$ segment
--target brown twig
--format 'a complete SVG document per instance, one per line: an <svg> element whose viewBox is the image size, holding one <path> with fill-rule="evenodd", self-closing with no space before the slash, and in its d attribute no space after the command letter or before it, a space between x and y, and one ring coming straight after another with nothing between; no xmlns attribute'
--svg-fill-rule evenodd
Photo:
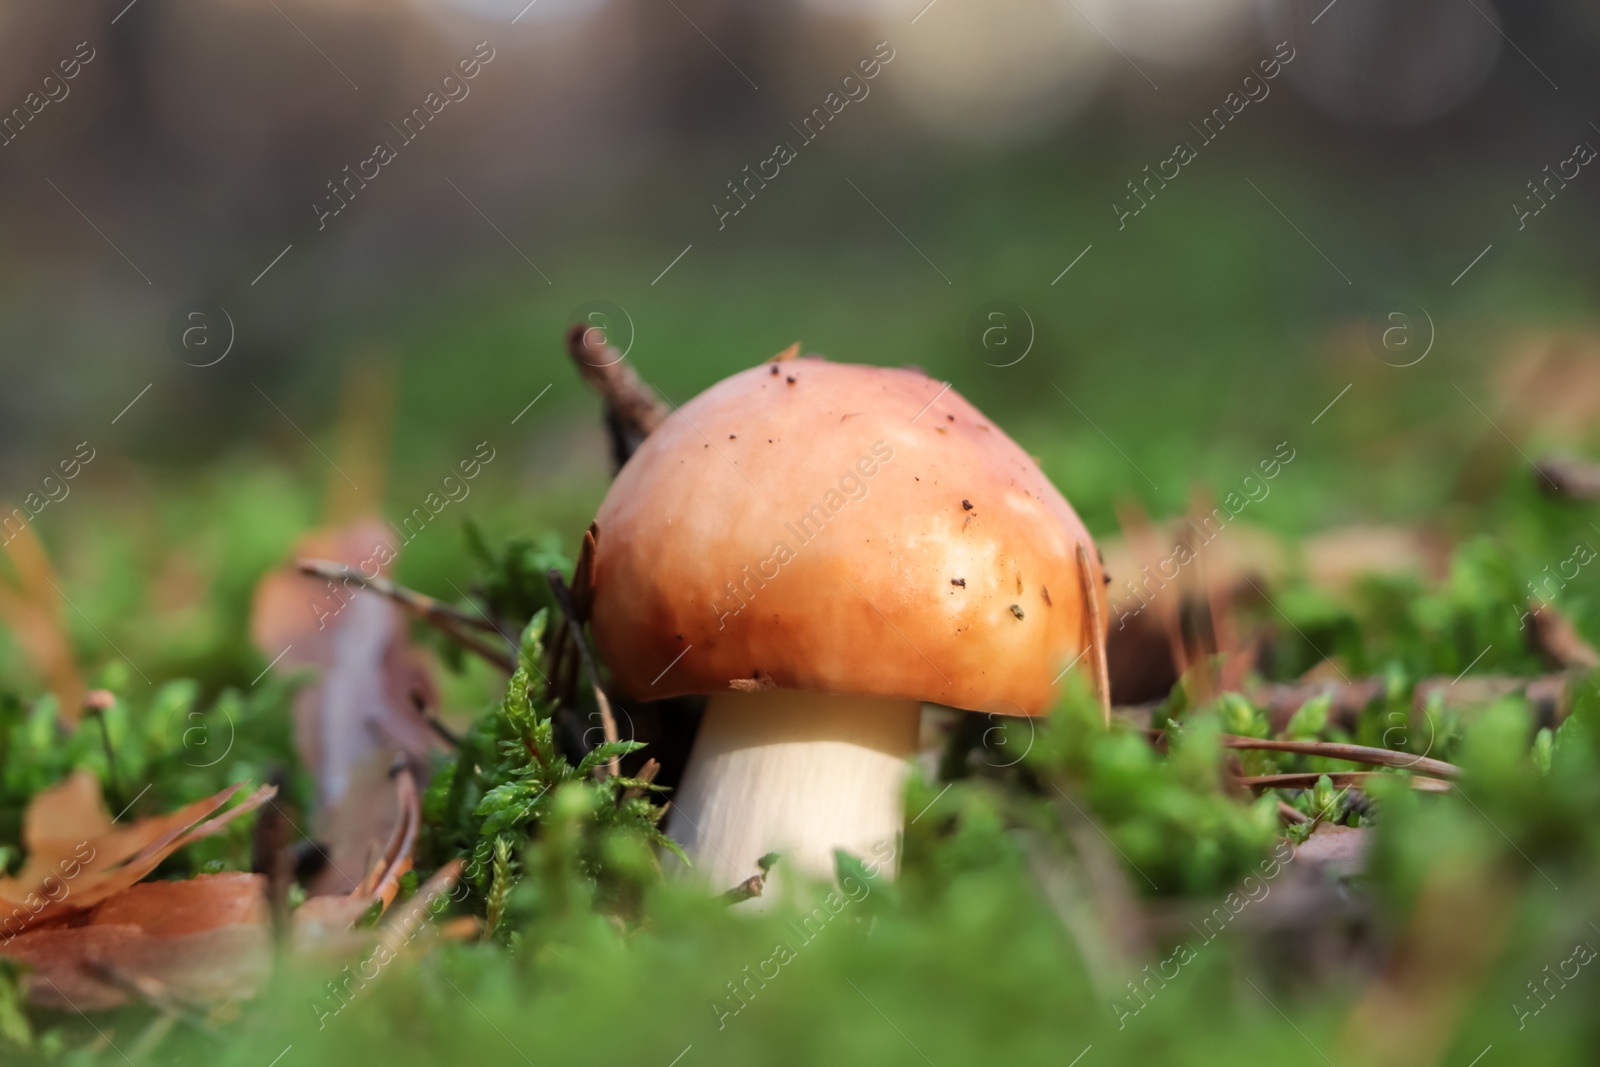
<svg viewBox="0 0 1600 1067"><path fill-rule="evenodd" d="M619 470L649 434L671 411L630 365L623 363L624 355L607 343L603 329L580 321L569 326L566 337L566 349L585 382L603 398L606 425L610 434L615 465Z"/></svg>
<svg viewBox="0 0 1600 1067"><path fill-rule="evenodd" d="M1280 799L1277 804L1278 815L1286 822L1292 824L1302 824L1309 821L1309 817Z"/></svg>
<svg viewBox="0 0 1600 1067"><path fill-rule="evenodd" d="M476 632L496 632L491 624L426 595L407 588L381 576L368 578L352 567L326 560L302 559L296 562L298 569L305 574L366 589L395 601L409 612L464 647L510 673L515 670L515 660L509 651L495 648L476 636Z"/></svg>
<svg viewBox="0 0 1600 1067"><path fill-rule="evenodd" d="M354 567L332 561L313 559L299 559L296 566L302 573L332 581L349 582L360 588L366 588L396 601L420 619L436 616L477 631L498 633L493 623L482 616L475 616L427 595L400 585L380 575L368 578Z"/></svg>
<svg viewBox="0 0 1600 1067"><path fill-rule="evenodd" d="M1449 779L1459 778L1463 772L1458 766L1444 761L1393 750L1361 745L1323 741L1298 741L1259 739L1223 734L1222 744L1230 749L1276 751L1322 757L1366 764L1416 770L1422 774Z"/></svg>
<svg viewBox="0 0 1600 1067"><path fill-rule="evenodd" d="M572 593L558 570L552 568L547 576L552 593L563 613L567 628L584 670L588 673L599 712L606 742L615 742L620 738L609 700L604 691L576 611ZM620 775L620 760L614 755L604 767L605 773L602 777Z"/></svg>
<svg viewBox="0 0 1600 1067"><path fill-rule="evenodd" d="M428 712L425 716L427 724L441 740L453 748L459 749L461 744L460 736L435 715Z"/></svg>
<svg viewBox="0 0 1600 1067"><path fill-rule="evenodd" d="M757 861L759 871L720 896L730 906L752 898L760 897L763 893L765 884L778 857L774 854L767 854Z"/></svg>
<svg viewBox="0 0 1600 1067"><path fill-rule="evenodd" d="M763 893L765 878L763 874L756 874L722 894L722 899L730 905L740 903L749 899L760 897Z"/></svg>
<svg viewBox="0 0 1600 1067"><path fill-rule="evenodd" d="M1313 788L1320 777L1327 776L1333 787L1341 789L1351 787L1360 788L1365 782L1380 777L1397 778L1408 783L1414 789L1427 792L1449 792L1453 787L1452 783L1446 780L1424 776L1397 776L1369 771L1353 771L1349 772L1309 772L1240 777L1234 780L1239 784L1254 789L1284 788L1303 789Z"/></svg>

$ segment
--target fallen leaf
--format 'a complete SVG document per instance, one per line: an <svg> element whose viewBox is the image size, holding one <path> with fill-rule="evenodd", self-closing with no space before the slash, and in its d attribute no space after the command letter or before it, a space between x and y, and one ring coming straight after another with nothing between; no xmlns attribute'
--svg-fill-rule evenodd
<svg viewBox="0 0 1600 1067"><path fill-rule="evenodd" d="M63 722L74 724L81 720L84 686L79 676L62 603L64 599L54 578L54 571L31 525L25 525L14 535L8 530L4 547L16 573L17 582L0 581L0 619L11 629L20 647L56 697L58 713ZM0 515L10 516L15 509L0 501Z"/></svg>
<svg viewBox="0 0 1600 1067"><path fill-rule="evenodd" d="M271 967L270 936L264 876L242 873L202 875L186 881L152 882L131 886L95 907L82 924L33 930L0 944L0 953L29 965L31 972L26 981L30 1003L42 1007L94 1011L117 1007L141 993L192 1005L246 999L263 983Z"/></svg>
<svg viewBox="0 0 1600 1067"><path fill-rule="evenodd" d="M319 678L300 693L294 714L297 750L318 784L318 808L312 828L330 862L312 886L315 894L347 894L355 889L373 853L401 820L387 774L398 756L424 774L437 741L423 709L437 705L437 692L423 654L409 643L409 617L385 597L301 574L292 564L266 575L257 588L250 631L261 654L281 669L314 668ZM296 545L291 558L310 556L335 560L366 573L385 574L394 557L392 531L371 519L306 535Z"/></svg>
<svg viewBox="0 0 1600 1067"><path fill-rule="evenodd" d="M412 868L414 850L420 823L420 805L414 776L409 768L402 768L393 777L394 805L400 813L388 840L365 874L349 893L313 895L293 913L293 934L297 950L305 950L342 944L346 934L376 903L383 912L392 903L399 890L399 879Z"/></svg>
<svg viewBox="0 0 1600 1067"><path fill-rule="evenodd" d="M1318 825L1307 840L1295 850L1296 861L1328 873L1337 878L1346 879L1359 875L1364 871L1371 840L1371 829L1364 827L1351 827L1323 822Z"/></svg>
<svg viewBox="0 0 1600 1067"><path fill-rule="evenodd" d="M276 794L275 787L261 787L223 814L215 814L246 786L242 782L167 814L149 817L120 827L114 824L105 808L97 778L81 770L32 798L25 814L23 843L29 854L17 876L0 879L0 901L9 913L0 917L0 937L10 937L54 923L88 909L142 880L173 852L190 841L218 832L234 819L260 806Z"/></svg>

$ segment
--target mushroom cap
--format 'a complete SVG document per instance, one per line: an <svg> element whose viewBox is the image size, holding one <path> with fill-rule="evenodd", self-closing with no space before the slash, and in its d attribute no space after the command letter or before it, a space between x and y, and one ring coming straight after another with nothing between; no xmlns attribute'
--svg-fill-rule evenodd
<svg viewBox="0 0 1600 1067"><path fill-rule="evenodd" d="M1039 714L1049 709L1064 669L1090 645L1091 616L1084 589L1100 601L1093 617L1107 617L1098 556L1083 523L1029 455L949 386L916 371L805 359L761 364L712 386L657 426L619 473L599 510L592 568L592 628L597 645L624 691L638 700L766 687L912 699L1001 714ZM1080 575L1078 545L1084 545L1092 574Z"/></svg>

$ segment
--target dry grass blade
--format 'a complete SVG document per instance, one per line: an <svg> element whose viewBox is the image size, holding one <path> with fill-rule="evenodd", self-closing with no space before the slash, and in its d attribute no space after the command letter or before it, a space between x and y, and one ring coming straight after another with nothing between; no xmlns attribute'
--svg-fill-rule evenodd
<svg viewBox="0 0 1600 1067"><path fill-rule="evenodd" d="M1091 673L1096 694L1102 708L1104 725L1110 725L1111 703L1109 675L1106 651L1107 627L1101 608L1104 592L1096 576L1098 571L1092 565L1086 544L1079 542L1076 549L1082 596L1085 604L1088 645L1091 651L1090 658Z"/></svg>
<svg viewBox="0 0 1600 1067"><path fill-rule="evenodd" d="M592 521L585 533L574 571L572 598L575 615L578 621L586 623L589 619L593 600L593 567L600 529L598 522Z"/></svg>

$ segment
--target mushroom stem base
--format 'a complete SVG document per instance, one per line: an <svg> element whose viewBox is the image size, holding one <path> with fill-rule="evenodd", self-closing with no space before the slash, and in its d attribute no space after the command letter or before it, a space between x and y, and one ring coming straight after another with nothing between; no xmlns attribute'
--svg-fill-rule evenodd
<svg viewBox="0 0 1600 1067"><path fill-rule="evenodd" d="M893 875L903 817L903 787L918 737L920 702L907 700L840 696L784 690L719 694L710 698L684 779L669 815L669 830L690 857L698 876L714 890L727 890L758 872L757 860L774 851L782 857L777 871L831 882L835 874L835 848L875 861Z"/></svg>

